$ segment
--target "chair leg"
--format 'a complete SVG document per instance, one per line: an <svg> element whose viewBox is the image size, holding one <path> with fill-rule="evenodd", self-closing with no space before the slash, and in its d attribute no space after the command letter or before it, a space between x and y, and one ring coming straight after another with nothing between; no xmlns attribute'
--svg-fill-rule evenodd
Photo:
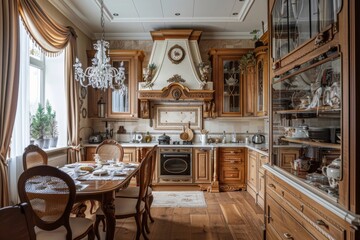
<svg viewBox="0 0 360 240"><path fill-rule="evenodd" d="M100 221L103 222L103 230L105 233L105 216L101 215L96 215L96 220L94 225L95 231L95 236L96 236L98 240L100 240L99 229L99 225Z"/></svg>
<svg viewBox="0 0 360 240"><path fill-rule="evenodd" d="M152 223L154 223L155 220L154 219L151 214L151 206L154 198L152 194L149 196L148 197L148 205L145 207L149 208L145 210L149 211L148 212L149 217Z"/></svg>
<svg viewBox="0 0 360 240"><path fill-rule="evenodd" d="M136 236L136 240L140 240L140 237L142 233L142 228L141 217L141 213L140 215L139 213L135 215L135 217L137 228Z"/></svg>
<svg viewBox="0 0 360 240"><path fill-rule="evenodd" d="M147 221L148 215L146 211L147 210L145 210L142 215L142 233L145 240L146 240L150 239L147 237L147 233L146 232L150 233L150 231L148 227Z"/></svg>
<svg viewBox="0 0 360 240"><path fill-rule="evenodd" d="M94 228L92 228L88 233L88 240L94 240L95 238ZM97 236L98 240L100 240L99 236Z"/></svg>

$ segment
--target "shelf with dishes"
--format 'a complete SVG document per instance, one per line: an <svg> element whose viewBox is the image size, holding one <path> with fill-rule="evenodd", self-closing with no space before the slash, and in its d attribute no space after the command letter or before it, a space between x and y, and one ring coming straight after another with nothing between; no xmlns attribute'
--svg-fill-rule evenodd
<svg viewBox="0 0 360 240"><path fill-rule="evenodd" d="M306 113L304 114L311 113L317 113L315 114L322 113L329 113L340 114L341 109L339 108L331 108L322 106L320 107L313 108L307 109L297 109L285 110L281 110L275 111L275 114L297 114Z"/></svg>
<svg viewBox="0 0 360 240"><path fill-rule="evenodd" d="M292 143L297 143L301 144L308 145L315 147L329 148L336 149L341 149L341 144L337 143L332 143L322 142L308 138L288 138L284 137L286 138L281 138L282 141L284 141Z"/></svg>

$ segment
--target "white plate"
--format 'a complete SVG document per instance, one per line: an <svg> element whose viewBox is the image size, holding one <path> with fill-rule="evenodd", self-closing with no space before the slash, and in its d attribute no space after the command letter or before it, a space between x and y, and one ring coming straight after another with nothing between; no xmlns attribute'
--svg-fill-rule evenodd
<svg viewBox="0 0 360 240"><path fill-rule="evenodd" d="M113 176L127 176L127 173L126 173L122 171L114 171L113 174Z"/></svg>
<svg viewBox="0 0 360 240"><path fill-rule="evenodd" d="M98 176L104 176L108 175L108 171L104 169L97 169L99 170L95 170L93 173L93 175Z"/></svg>

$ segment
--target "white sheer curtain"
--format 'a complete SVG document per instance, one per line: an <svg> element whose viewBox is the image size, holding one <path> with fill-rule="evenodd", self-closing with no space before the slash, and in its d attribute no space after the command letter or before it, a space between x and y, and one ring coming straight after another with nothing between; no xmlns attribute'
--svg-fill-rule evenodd
<svg viewBox="0 0 360 240"><path fill-rule="evenodd" d="M29 74L29 63L30 59L29 54L29 37L26 32L22 24L20 24L20 69L19 86L18 103L15 122L12 136L10 158L9 163L9 167L10 203L14 204L18 203L17 181L19 176L23 171L22 162L22 155L25 147L29 145L30 139L30 121L29 98Z"/></svg>

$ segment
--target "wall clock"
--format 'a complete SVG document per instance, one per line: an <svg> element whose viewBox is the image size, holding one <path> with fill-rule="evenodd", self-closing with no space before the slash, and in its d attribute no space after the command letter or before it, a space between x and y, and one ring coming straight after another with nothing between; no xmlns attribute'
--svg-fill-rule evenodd
<svg viewBox="0 0 360 240"><path fill-rule="evenodd" d="M183 48L179 45L174 45L174 46L170 48L168 52L168 56L172 63L177 64L179 64L183 60L185 56L185 52Z"/></svg>

